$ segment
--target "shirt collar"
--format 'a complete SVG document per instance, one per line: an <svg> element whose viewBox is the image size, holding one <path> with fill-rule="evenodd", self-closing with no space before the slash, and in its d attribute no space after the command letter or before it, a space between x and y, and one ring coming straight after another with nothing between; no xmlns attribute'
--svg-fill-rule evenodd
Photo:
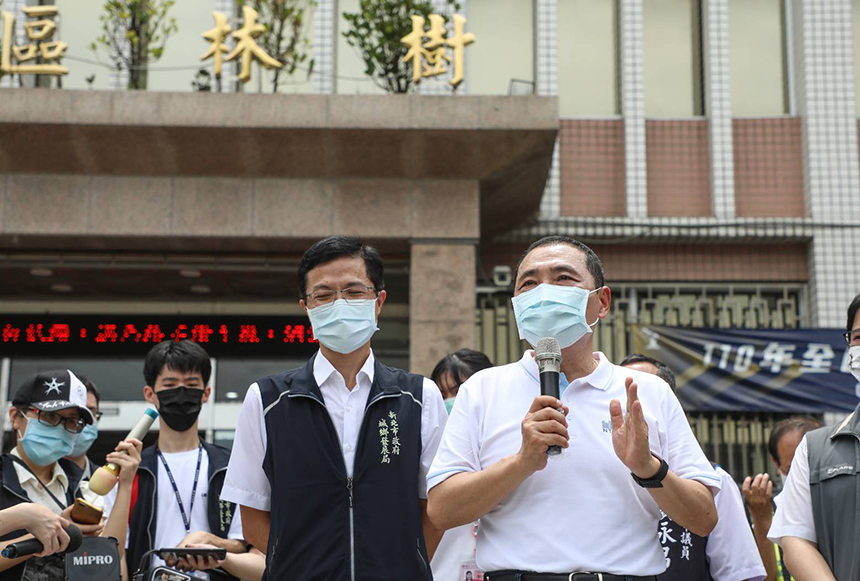
<svg viewBox="0 0 860 581"><path fill-rule="evenodd" d="M610 385L613 373L613 366L602 352L594 352L593 357L599 362L597 367L590 375L576 379L572 383L576 385L582 385L586 384L602 391L606 391ZM539 373L538 368L533 356L534 350L527 350L524 354L520 361L521 366L530 378L537 383L539 383ZM562 372L559 376L559 387L563 391L570 383Z"/></svg>
<svg viewBox="0 0 860 581"><path fill-rule="evenodd" d="M339 373L328 359L324 355L322 351L320 350L314 360L313 371L314 378L318 386L322 386L331 376L332 374ZM357 377L357 385L362 376L366 377L368 384L372 384L374 379L375 361L374 355L371 348L370 353L362 367L359 371Z"/></svg>
<svg viewBox="0 0 860 581"><path fill-rule="evenodd" d="M52 473L51 479L48 483L44 483L50 488L55 482L59 482L64 490L68 490L68 478L64 470L60 467L59 462L55 462ZM28 470L16 463L15 467L19 482L22 485L28 482L33 486L41 488L38 483L36 477ZM11 450L10 454L15 456L21 458L16 447Z"/></svg>
<svg viewBox="0 0 860 581"><path fill-rule="evenodd" d="M834 433L830 437L831 440L839 436L852 435L860 438L860 404L858 404L854 411L842 422Z"/></svg>

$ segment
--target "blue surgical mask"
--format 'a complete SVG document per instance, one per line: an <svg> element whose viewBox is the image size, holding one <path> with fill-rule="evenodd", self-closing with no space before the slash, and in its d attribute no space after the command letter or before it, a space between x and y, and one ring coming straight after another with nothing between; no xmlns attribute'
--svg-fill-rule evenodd
<svg viewBox="0 0 860 581"><path fill-rule="evenodd" d="M19 436L18 444L22 447L27 457L38 466L47 466L70 454L74 448L77 435L69 433L63 428L62 424L52 427L34 419L26 418L27 428L23 437Z"/></svg>
<svg viewBox="0 0 860 581"><path fill-rule="evenodd" d="M367 342L378 329L376 322L376 299L352 300L339 299L331 303L319 306L308 310L308 314L313 330L313 336L323 345L333 351L344 354L354 352Z"/></svg>
<svg viewBox="0 0 860 581"><path fill-rule="evenodd" d="M550 337L557 339L562 349L571 346L587 334L592 332L592 328L600 319L588 324L586 320L586 309L590 295L600 289L590 291L577 287L546 284L540 284L535 288L514 297L512 303L520 338L535 347L541 338Z"/></svg>
<svg viewBox="0 0 860 581"><path fill-rule="evenodd" d="M72 457L79 457L87 452L98 437L99 434L97 424L87 424L82 432L77 435L77 437L74 448L70 455Z"/></svg>
<svg viewBox="0 0 860 581"><path fill-rule="evenodd" d="M448 414L449 416L451 412L455 401L455 397L451 397L444 400L444 403Z"/></svg>

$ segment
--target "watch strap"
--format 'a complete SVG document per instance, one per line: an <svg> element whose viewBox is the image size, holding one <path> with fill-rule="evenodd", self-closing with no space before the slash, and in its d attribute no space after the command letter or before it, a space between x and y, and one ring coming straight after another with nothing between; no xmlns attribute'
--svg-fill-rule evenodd
<svg viewBox="0 0 860 581"><path fill-rule="evenodd" d="M646 479L641 478L631 472L631 475L634 480L640 487L647 488L662 488L663 486L662 482L668 474L669 468L668 464L664 459L654 456L660 460L660 467L655 475Z"/></svg>

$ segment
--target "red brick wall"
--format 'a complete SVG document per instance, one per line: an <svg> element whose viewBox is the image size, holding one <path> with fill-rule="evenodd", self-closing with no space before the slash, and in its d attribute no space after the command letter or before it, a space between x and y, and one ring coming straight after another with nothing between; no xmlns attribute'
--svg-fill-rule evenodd
<svg viewBox="0 0 860 581"><path fill-rule="evenodd" d="M562 216L626 216L624 149L624 126L622 120L564 120L560 121L559 139L560 177L560 207Z"/></svg>
<svg viewBox="0 0 860 581"><path fill-rule="evenodd" d="M646 120L648 215L663 217L699 217L712 215L707 120Z"/></svg>
<svg viewBox="0 0 860 581"><path fill-rule="evenodd" d="M800 118L762 118L758 119L733 119L733 132L736 216L741 217L804 217L803 183Z"/></svg>

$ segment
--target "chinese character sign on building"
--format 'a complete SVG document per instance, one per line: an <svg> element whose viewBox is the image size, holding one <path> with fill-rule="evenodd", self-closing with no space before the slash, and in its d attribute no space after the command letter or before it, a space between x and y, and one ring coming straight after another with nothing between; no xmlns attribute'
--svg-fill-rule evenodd
<svg viewBox="0 0 860 581"><path fill-rule="evenodd" d="M687 411L771 411L775 412L852 411L860 398L860 385L848 371L848 353L840 329L795 329L791 330L687 328L633 325L632 334L633 351L646 354L666 363L677 375L677 396Z"/></svg>
<svg viewBox="0 0 860 581"><path fill-rule="evenodd" d="M464 79L464 57L465 47L474 42L476 37L471 33L465 33L466 18L460 15L453 15L454 32L452 36L446 37L445 19L441 15L431 14L429 29L425 28L425 17L412 15L412 32L400 40L409 49L402 61L412 64L413 70L413 81L419 83L421 79L447 73L449 65L453 65L453 74L449 82L454 87L459 86ZM450 47L453 57L447 52Z"/></svg>
<svg viewBox="0 0 860 581"><path fill-rule="evenodd" d="M246 5L243 8L243 27L231 33L236 42L232 52L226 45L225 41L232 28L228 23L227 16L220 12L212 12L216 23L215 27L203 33L203 37L211 43L208 51L202 55L201 60L206 60L214 57L214 69L216 77L221 77L223 61L233 61L241 56L241 65L239 79L244 83L249 82L251 75L250 67L252 59L256 60L268 69L282 68L283 64L266 53L257 43L255 39L265 31L265 26L257 22L258 14L254 9ZM225 57L222 53L228 53Z"/></svg>
<svg viewBox="0 0 860 581"><path fill-rule="evenodd" d="M68 74L68 69L59 63L67 48L67 43L51 40L57 29L56 23L53 19L58 13L57 7L52 5L43 6L24 6L22 10L27 19L24 26L29 43L21 46L15 45L15 14L6 11L2 12L2 50L0 54L0 74L33 74L58 76Z"/></svg>

